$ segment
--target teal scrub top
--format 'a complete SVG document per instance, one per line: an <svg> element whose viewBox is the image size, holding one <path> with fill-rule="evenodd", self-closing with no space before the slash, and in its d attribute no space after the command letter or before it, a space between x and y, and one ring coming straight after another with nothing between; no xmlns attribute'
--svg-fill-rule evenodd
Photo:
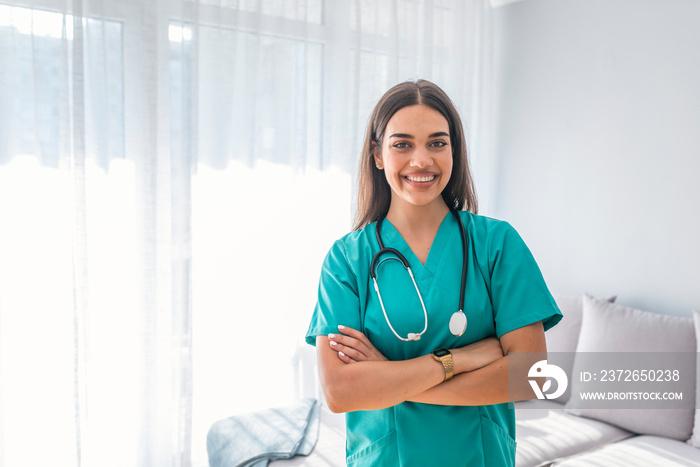
<svg viewBox="0 0 700 467"><path fill-rule="evenodd" d="M384 244L401 252L410 264L428 313L428 329L419 341L405 342L397 339L386 322L370 276L370 262L379 249L376 237L376 222L350 233L334 243L323 264L317 302L306 337L308 344L315 345L315 336L338 332L338 324L361 330L389 360L405 360L425 355L439 348L458 348L491 336L499 337L511 331L542 320L545 330L555 325L562 316L531 253L517 232L507 222L460 211L468 239L468 267L464 310L469 321L463 336L453 336L448 326L451 315L458 310L463 256L459 226L453 215L448 214L442 222L431 247L425 265L420 262L392 224L385 219L381 233ZM515 462L515 421L512 403L484 406L444 406L405 402L389 408L346 413L346 459L349 466L512 466ZM400 261L384 261L377 269L377 278L388 317L397 333L404 338L409 332L420 333L424 327L424 313L410 277Z"/></svg>

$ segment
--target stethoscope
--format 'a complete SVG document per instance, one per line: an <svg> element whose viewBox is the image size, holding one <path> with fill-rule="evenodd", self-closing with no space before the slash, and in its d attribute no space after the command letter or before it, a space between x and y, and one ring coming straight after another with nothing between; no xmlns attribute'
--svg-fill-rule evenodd
<svg viewBox="0 0 700 467"><path fill-rule="evenodd" d="M371 263L370 273L374 283L374 287L387 323L394 335L402 341L417 341L427 331L428 325L428 317L426 308L423 299L408 262L404 256L397 250L393 248L385 248L381 236L380 232L384 217L377 220L376 231L376 236L380 249L374 256ZM380 292L376 277L376 271L380 264L388 260L395 260L400 261L408 272L419 298L423 311L425 319L424 324L424 329L419 333L408 333L406 338L401 337L394 329L388 317ZM463 262L461 280L460 299L458 311L454 312L451 317L449 323L450 332L455 336L460 336L466 331L467 323L467 318L463 310L464 304L468 256L466 232L462 221L456 210L450 210L457 220L460 227L460 231L463 249ZM395 256L388 256L380 260L381 256L389 253Z"/></svg>

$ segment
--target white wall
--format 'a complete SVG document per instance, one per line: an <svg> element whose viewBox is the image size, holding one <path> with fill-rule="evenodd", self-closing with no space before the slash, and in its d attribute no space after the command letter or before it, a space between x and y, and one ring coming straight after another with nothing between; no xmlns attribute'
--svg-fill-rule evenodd
<svg viewBox="0 0 700 467"><path fill-rule="evenodd" d="M584 291L597 295L618 294L620 303L668 314L687 315L700 307L700 2L691 0L526 0L494 9L494 26L496 91L495 146L498 170L494 216L508 220L518 229L536 257L552 290L575 295Z"/></svg>

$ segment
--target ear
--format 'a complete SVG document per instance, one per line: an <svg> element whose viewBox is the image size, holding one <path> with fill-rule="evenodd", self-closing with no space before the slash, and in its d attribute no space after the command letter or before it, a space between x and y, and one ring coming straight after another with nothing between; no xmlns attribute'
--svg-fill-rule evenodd
<svg viewBox="0 0 700 467"><path fill-rule="evenodd" d="M383 167L383 163L380 151L378 146L376 142L372 142L371 144L371 148L375 164L376 168L382 171Z"/></svg>

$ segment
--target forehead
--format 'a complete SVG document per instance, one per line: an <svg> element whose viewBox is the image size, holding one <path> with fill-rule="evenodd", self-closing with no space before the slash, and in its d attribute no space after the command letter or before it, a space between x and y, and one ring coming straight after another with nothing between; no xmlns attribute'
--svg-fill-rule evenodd
<svg viewBox="0 0 700 467"><path fill-rule="evenodd" d="M425 105L411 105L403 108L397 111L391 118L387 124L385 134L390 136L396 133L407 134L418 137L419 136L440 132L445 132L449 134L449 124L442 114L432 108Z"/></svg>

